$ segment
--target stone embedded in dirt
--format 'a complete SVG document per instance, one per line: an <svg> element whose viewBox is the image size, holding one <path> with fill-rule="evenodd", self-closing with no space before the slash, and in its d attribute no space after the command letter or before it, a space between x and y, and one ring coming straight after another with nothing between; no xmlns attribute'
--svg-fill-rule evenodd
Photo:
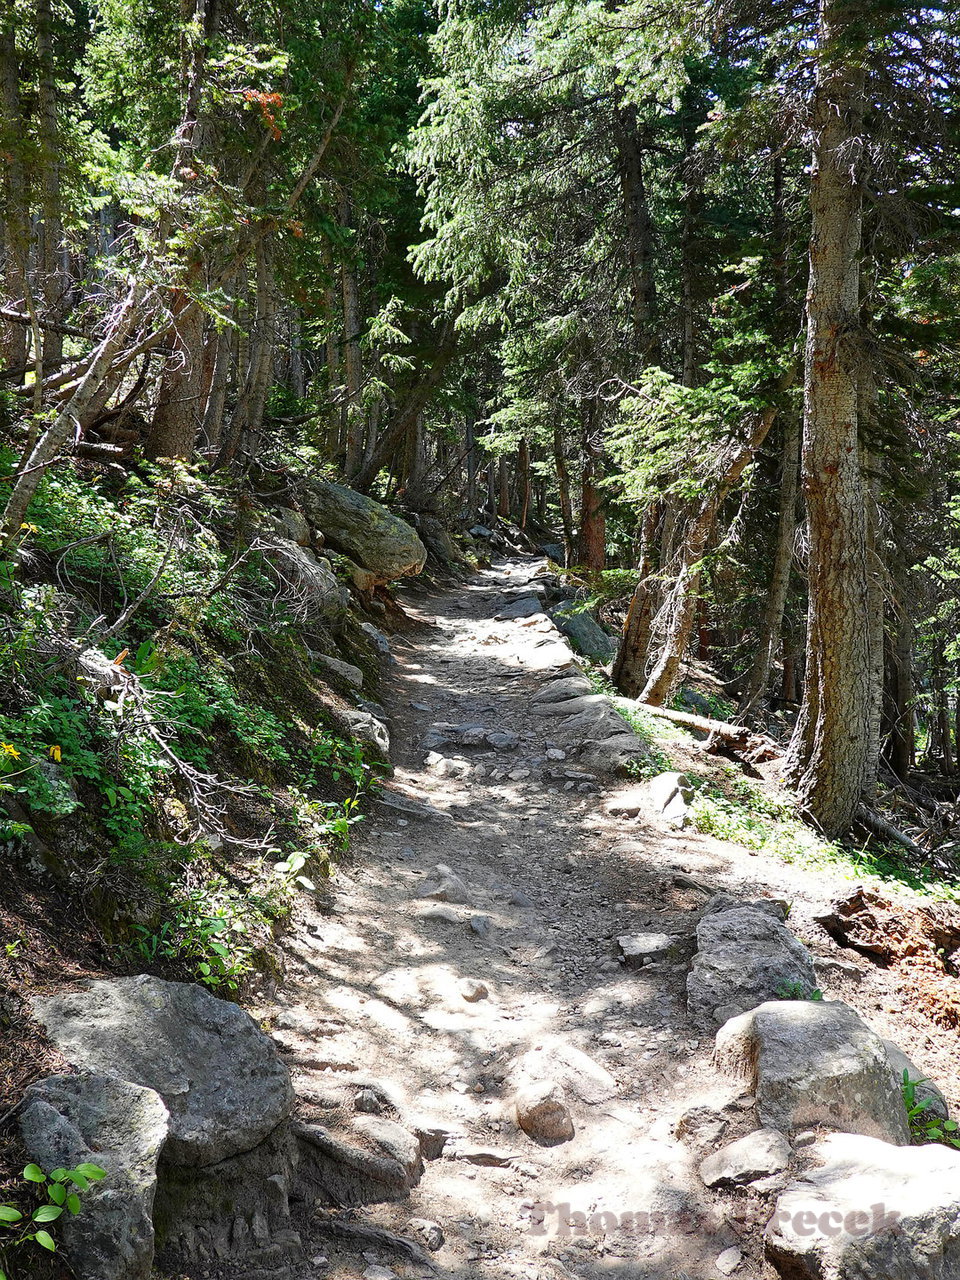
<svg viewBox="0 0 960 1280"><path fill-rule="evenodd" d="M700 1026L714 1026L771 998L790 987L806 993L816 988L816 978L812 958L807 950L773 914L754 906L733 906L728 909L706 913L697 925L697 950L687 982L687 1002L691 1017Z"/></svg>
<svg viewBox="0 0 960 1280"><path fill-rule="evenodd" d="M389 754L390 746L389 730L382 720L371 712L360 708L339 708L335 713L336 717L352 736L373 747L386 758Z"/></svg>
<svg viewBox="0 0 960 1280"><path fill-rule="evenodd" d="M489 997L489 990L486 984L481 981L474 979L465 979L460 984L459 990L461 995L464 1000L470 1003L476 1003Z"/></svg>
<svg viewBox="0 0 960 1280"><path fill-rule="evenodd" d="M472 766L468 761L459 758L443 756L435 752L430 752L425 759L425 766L440 777L454 777L463 778L469 776L472 770Z"/></svg>
<svg viewBox="0 0 960 1280"><path fill-rule="evenodd" d="M487 939L491 933L492 927L492 922L489 916L474 915L469 918L469 927L473 933L482 939Z"/></svg>
<svg viewBox="0 0 960 1280"><path fill-rule="evenodd" d="M701 1178L707 1187L723 1185L742 1185L763 1177L782 1172L788 1166L791 1156L791 1146L784 1134L775 1129L763 1128L750 1133L706 1157L701 1163L699 1170Z"/></svg>
<svg viewBox="0 0 960 1280"><path fill-rule="evenodd" d="M530 700L533 705L540 705L557 702L567 701L578 696L591 694L594 690L589 680L582 676L576 675L545 682Z"/></svg>
<svg viewBox="0 0 960 1280"><path fill-rule="evenodd" d="M354 1106L357 1112L378 1115L383 1111L383 1102L374 1089L367 1087L362 1087L354 1097Z"/></svg>
<svg viewBox="0 0 960 1280"><path fill-rule="evenodd" d="M579 758L582 763L600 774L622 776L635 776L637 765L650 761L649 747L642 739L626 730L625 724L618 715L615 723L611 722L612 733L602 738L589 738L582 744Z"/></svg>
<svg viewBox="0 0 960 1280"><path fill-rule="evenodd" d="M396 578L420 573L426 560L426 549L413 527L370 498L344 486L321 479L312 479L308 485L301 486L300 498L304 513L311 524L322 532L327 543L377 575L378 582L386 583Z"/></svg>
<svg viewBox="0 0 960 1280"><path fill-rule="evenodd" d="M492 731L485 734L486 743L496 750L511 750L516 749L519 745L519 735L513 732L507 731Z"/></svg>
<svg viewBox="0 0 960 1280"><path fill-rule="evenodd" d="M566 752L558 748L547 747L545 755L548 759L558 761L566 759Z"/></svg>
<svg viewBox="0 0 960 1280"><path fill-rule="evenodd" d="M722 1275L730 1275L734 1273L740 1265L743 1259L743 1255L737 1247L732 1247L723 1251L716 1259L714 1265L717 1271Z"/></svg>
<svg viewBox="0 0 960 1280"><path fill-rule="evenodd" d="M445 923L456 924L461 923L461 917L453 907L440 903L435 903L418 911L419 919L427 921L440 921Z"/></svg>
<svg viewBox="0 0 960 1280"><path fill-rule="evenodd" d="M362 1280L399 1280L397 1273L388 1267L377 1264L370 1264L362 1273Z"/></svg>
<svg viewBox="0 0 960 1280"><path fill-rule="evenodd" d="M353 1118L352 1129L333 1130L316 1124L295 1123L294 1128L300 1151L299 1183L302 1191L335 1205L355 1205L390 1201L403 1198L419 1181L423 1167L419 1137L397 1123L382 1116L358 1115Z"/></svg>
<svg viewBox="0 0 960 1280"><path fill-rule="evenodd" d="M947 1101L940 1088L921 1071L894 1042L885 1039L883 1043L898 1087L902 1086L904 1072L907 1072L909 1080L914 1083L916 1103L927 1103L924 1113L925 1117L933 1118L937 1117L943 1120L949 1119L949 1109Z"/></svg>
<svg viewBox="0 0 960 1280"><path fill-rule="evenodd" d="M765 1255L780 1275L795 1280L951 1280L960 1274L960 1151L935 1144L906 1148L861 1135L829 1134L809 1150L817 1165L790 1184L780 1196L765 1234Z"/></svg>
<svg viewBox="0 0 960 1280"><path fill-rule="evenodd" d="M510 892L508 899L508 904L527 909L535 907L535 903L527 894L520 890L514 890Z"/></svg>
<svg viewBox="0 0 960 1280"><path fill-rule="evenodd" d="M531 709L537 714L543 716L570 716L577 715L585 711L590 711L609 708L609 701L605 695L601 694L591 693L564 699L560 701L546 702L532 705Z"/></svg>
<svg viewBox="0 0 960 1280"><path fill-rule="evenodd" d="M820 1126L876 1137L903 1146L910 1141L905 1105L882 1041L849 1006L840 1002L784 1000L769 1002L728 1022L716 1036L716 1064L746 1079L754 1089L758 1119L763 1126L789 1133Z"/></svg>
<svg viewBox="0 0 960 1280"><path fill-rule="evenodd" d="M29 1159L48 1171L89 1162L104 1168L107 1176L102 1182L93 1182L83 1196L81 1212L75 1217L65 1213L59 1226L77 1280L150 1280L154 1255L153 1207L157 1183L157 1161L168 1131L168 1110L156 1091L99 1073L82 1071L76 1075L53 1075L31 1086L24 1095L19 1114L20 1131Z"/></svg>
<svg viewBox="0 0 960 1280"><path fill-rule="evenodd" d="M485 1144L473 1143L463 1140L457 1140L446 1144L443 1155L447 1158L487 1167L508 1168L519 1158L519 1153L489 1146Z"/></svg>
<svg viewBox="0 0 960 1280"><path fill-rule="evenodd" d="M525 1053L516 1064L515 1073L518 1086L545 1080L553 1080L581 1101L593 1105L610 1100L617 1095L617 1082L610 1073L581 1050L558 1036L547 1036L538 1047Z"/></svg>
<svg viewBox="0 0 960 1280"><path fill-rule="evenodd" d="M315 654L315 661L355 689L361 688L363 683L363 674L360 668L341 660L325 654Z"/></svg>
<svg viewBox="0 0 960 1280"><path fill-rule="evenodd" d="M199 986L143 976L89 982L82 989L34 1000L34 1011L52 1041L73 1065L101 1072L157 1091L170 1111L170 1130L163 1154L166 1162L191 1166L208 1165L254 1148L289 1115L294 1097L289 1074L272 1043L250 1016L237 1005L216 998Z"/></svg>
<svg viewBox="0 0 960 1280"><path fill-rule="evenodd" d="M471 896L468 888L462 879L446 864L440 863L427 875L419 892L418 897L446 903L467 904L471 901Z"/></svg>
<svg viewBox="0 0 960 1280"><path fill-rule="evenodd" d="M543 602L535 596L528 595L507 604L494 615L494 620L498 621L528 618L543 611Z"/></svg>
<svg viewBox="0 0 960 1280"><path fill-rule="evenodd" d="M664 933L642 933L618 936L617 941L618 950L623 962L627 967L639 967L655 961L674 957L679 954L682 947L682 940Z"/></svg>
<svg viewBox="0 0 960 1280"><path fill-rule="evenodd" d="M662 818L669 826L680 827L684 825L687 818L689 806L695 795L692 785L686 775L674 771L659 774L641 784L636 790L643 798L643 807Z"/></svg>
<svg viewBox="0 0 960 1280"><path fill-rule="evenodd" d="M695 1146L713 1146L721 1141L729 1126L729 1119L713 1108L705 1105L695 1105L684 1111L678 1118L674 1127L675 1136L685 1140Z"/></svg>
<svg viewBox="0 0 960 1280"><path fill-rule="evenodd" d="M514 1100L517 1122L520 1128L532 1138L545 1143L554 1144L570 1140L574 1135L574 1126L569 1112L562 1099L559 1085L553 1080L543 1080L526 1085L518 1090Z"/></svg>
<svg viewBox="0 0 960 1280"><path fill-rule="evenodd" d="M611 797L605 803L605 810L613 816L623 816L632 817L636 816L646 808L649 803L649 795L647 789L642 786L634 786Z"/></svg>
<svg viewBox="0 0 960 1280"><path fill-rule="evenodd" d="M411 1218L408 1224L409 1231L419 1237L429 1251L436 1252L443 1246L445 1239L443 1231L440 1225L432 1220L421 1218Z"/></svg>

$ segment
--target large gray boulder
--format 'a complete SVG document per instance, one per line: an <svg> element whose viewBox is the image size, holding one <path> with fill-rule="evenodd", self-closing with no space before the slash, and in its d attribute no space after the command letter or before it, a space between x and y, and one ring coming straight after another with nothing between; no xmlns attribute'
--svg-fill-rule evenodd
<svg viewBox="0 0 960 1280"><path fill-rule="evenodd" d="M780 1196L766 1232L765 1253L779 1275L790 1280L955 1280L960 1274L960 1151L936 1145L908 1148L888 1144L866 1135L830 1134L808 1150L816 1166L787 1187Z"/></svg>
<svg viewBox="0 0 960 1280"><path fill-rule="evenodd" d="M760 1124L788 1133L820 1127L872 1136L899 1145L909 1144L910 1136L905 1106L882 1040L843 1002L802 1001L772 1001L732 1019L717 1033L715 1058L719 1066L747 1080L754 1095Z"/></svg>
<svg viewBox="0 0 960 1280"><path fill-rule="evenodd" d="M254 1148L290 1114L294 1096L289 1073L272 1044L249 1015L236 1005L218 999L199 986L144 976L88 982L82 989L34 1000L34 1012L54 1044L72 1065L109 1074L156 1091L170 1112L170 1131L164 1150L165 1161L186 1166L207 1166Z"/></svg>
<svg viewBox="0 0 960 1280"><path fill-rule="evenodd" d="M589 613L572 601L565 601L556 605L551 611L551 616L557 627L570 641L573 647L578 653L602 662L610 661L617 648L617 641L600 626Z"/></svg>
<svg viewBox="0 0 960 1280"><path fill-rule="evenodd" d="M813 960L807 950L772 912L753 904L739 904L731 900L722 910L708 910L697 926L697 952L687 982L688 1007L692 1018L701 1026L716 1026L791 987L811 992L817 987Z"/></svg>
<svg viewBox="0 0 960 1280"><path fill-rule="evenodd" d="M83 1193L79 1215L63 1214L57 1226L77 1280L150 1280L154 1255L153 1205L157 1183L157 1160L168 1132L168 1111L154 1090L86 1070L75 1075L53 1075L30 1087L25 1093L19 1118L21 1136L30 1159L46 1170L92 1163L104 1168L106 1177Z"/></svg>
<svg viewBox="0 0 960 1280"><path fill-rule="evenodd" d="M301 504L309 521L322 532L327 543L373 573L384 583L400 577L417 574L422 570L426 559L426 549L413 527L376 501L347 487L323 480L314 480L302 491Z"/></svg>

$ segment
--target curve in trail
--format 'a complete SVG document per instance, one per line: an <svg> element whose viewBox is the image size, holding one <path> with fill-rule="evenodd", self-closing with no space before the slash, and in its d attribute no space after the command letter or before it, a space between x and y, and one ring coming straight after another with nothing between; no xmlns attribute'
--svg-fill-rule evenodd
<svg viewBox="0 0 960 1280"><path fill-rule="evenodd" d="M312 1275L385 1280L390 1274L480 1280L588 1278L658 1280L759 1275L762 1232L773 1190L735 1198L705 1191L697 1166L727 1128L732 1138L748 1105L711 1066L712 1035L702 1039L688 1021L684 998L687 963L703 897L680 872L710 873L717 888L756 888L756 859L748 874L730 868L729 846L643 822L626 825L606 813L601 781L586 777L550 738L556 719L535 714L530 699L543 682L543 626L537 619L495 620L495 615L542 566L533 560L504 563L460 587L404 603L416 625L393 641L396 662L386 679L396 772L323 907L311 906L286 942L289 976L271 1022L294 1073L303 1117L370 1151L391 1149L414 1182L418 1155L404 1152L393 1121L420 1133L428 1159L408 1198L365 1207L361 1220L427 1243L434 1271L381 1242L351 1244L319 1231L311 1241ZM514 1101L517 1085L534 1078L553 1080L574 1122L575 1137L551 1147L518 1129ZM687 939L669 958L634 970L617 963L616 937L645 931ZM719 1124L695 1109L704 1103L727 1118Z"/></svg>

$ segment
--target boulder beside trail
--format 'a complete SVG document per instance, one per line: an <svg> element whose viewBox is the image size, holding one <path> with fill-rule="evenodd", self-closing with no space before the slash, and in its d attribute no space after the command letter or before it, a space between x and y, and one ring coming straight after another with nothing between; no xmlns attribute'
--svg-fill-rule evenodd
<svg viewBox="0 0 960 1280"><path fill-rule="evenodd" d="M238 1006L216 998L200 986L143 976L89 982L81 989L34 1000L34 1012L54 1044L73 1065L113 1076L156 1091L170 1110L170 1128L163 1155L166 1162L190 1166L213 1164L256 1146L290 1114L294 1096L288 1070L254 1020Z"/></svg>
<svg viewBox="0 0 960 1280"><path fill-rule="evenodd" d="M805 994L817 988L814 964L808 951L766 906L744 903L729 898L712 911L709 904L697 927L697 952L687 982L688 1007L692 1018L702 1026L715 1026L738 1014L742 1013L790 988Z"/></svg>
<svg viewBox="0 0 960 1280"><path fill-rule="evenodd" d="M960 1151L936 1145L908 1148L891 1145L867 1135L829 1134L807 1151L816 1166L791 1183L780 1195L765 1234L765 1256L784 1280L952 1280L960 1274Z"/></svg>
<svg viewBox="0 0 960 1280"><path fill-rule="evenodd" d="M80 1211L75 1217L66 1212L59 1223L63 1241L77 1280L150 1280L154 1255L153 1205L157 1186L157 1161L168 1130L168 1110L156 1091L94 1072L82 1071L75 1075L53 1075L27 1089L19 1114L21 1136L30 1159L47 1171L92 1163L104 1169L106 1177L83 1192Z"/></svg>
<svg viewBox="0 0 960 1280"><path fill-rule="evenodd" d="M551 616L557 627L569 640L573 647L578 653L602 662L608 662L617 650L617 641L597 623L591 615L573 602L565 601L558 604L551 609Z"/></svg>
<svg viewBox="0 0 960 1280"><path fill-rule="evenodd" d="M380 582L385 583L400 577L417 574L424 568L427 551L413 527L376 501L342 485L318 479L305 486L301 495L301 504L309 521L322 532L327 543L376 575Z"/></svg>
<svg viewBox="0 0 960 1280"><path fill-rule="evenodd" d="M716 1064L747 1080L755 1096L758 1119L762 1125L788 1133L821 1127L871 1136L898 1145L908 1145L910 1137L905 1106L882 1040L843 1002L771 1000L729 1021L716 1036Z"/></svg>

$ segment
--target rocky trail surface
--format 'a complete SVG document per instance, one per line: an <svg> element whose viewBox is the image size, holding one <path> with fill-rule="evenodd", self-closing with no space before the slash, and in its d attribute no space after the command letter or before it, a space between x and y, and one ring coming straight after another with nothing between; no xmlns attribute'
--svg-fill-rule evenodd
<svg viewBox="0 0 960 1280"><path fill-rule="evenodd" d="M568 679L571 655L546 615L520 606L541 563L518 559L441 594L404 600L416 626L394 639L387 706L396 769L326 899L311 906L286 942L288 974L277 1005L257 1011L292 1071L306 1146L329 1190L325 1226L301 1224L311 1260L303 1275L345 1280L440 1276L455 1280L706 1279L729 1275L755 1280L773 1274L763 1258L763 1227L786 1180L781 1135L748 1142L725 1170L710 1153L757 1128L748 1085L713 1066L714 1027L690 1022L686 985L698 922L711 892L789 900L791 929L812 950L826 997L847 1000L883 1035L895 1034L929 1073L945 1081L956 1035L941 1034L900 996L894 976L834 944L814 919L850 882L751 856L743 849L668 824L648 813L619 814L617 800L637 783L593 772L578 756L584 734L572 719L543 713L545 681ZM625 959L618 938L640 936Z"/></svg>

